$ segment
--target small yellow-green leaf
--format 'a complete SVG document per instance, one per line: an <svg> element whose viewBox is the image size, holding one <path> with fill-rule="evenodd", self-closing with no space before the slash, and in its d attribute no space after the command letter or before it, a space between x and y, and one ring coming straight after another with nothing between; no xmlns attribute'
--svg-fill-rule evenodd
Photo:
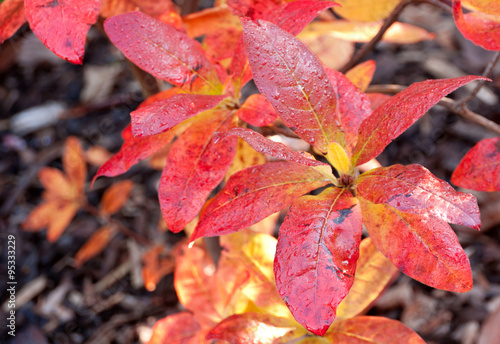
<svg viewBox="0 0 500 344"><path fill-rule="evenodd" d="M328 146L327 151L327 159L340 174L348 174L351 167L350 160L347 154L343 148L339 143L335 142L331 142Z"/></svg>

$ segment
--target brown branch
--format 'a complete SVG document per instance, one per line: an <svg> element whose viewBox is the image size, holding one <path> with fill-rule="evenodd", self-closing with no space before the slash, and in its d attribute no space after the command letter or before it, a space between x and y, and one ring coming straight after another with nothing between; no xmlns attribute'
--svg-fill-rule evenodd
<svg viewBox="0 0 500 344"><path fill-rule="evenodd" d="M393 10L390 14L384 21L383 25L375 36L359 50L351 60L338 71L344 73L362 61L374 48L378 42L382 39L384 34L389 28L398 18L403 9L407 6L418 0L402 0Z"/></svg>
<svg viewBox="0 0 500 344"><path fill-rule="evenodd" d="M465 118L470 121L480 125L493 132L500 135L500 125L472 111L464 104L458 102L448 97L444 97L437 103L443 106L452 112ZM373 85L368 87L366 93L376 93L395 94L405 89L407 87L400 85Z"/></svg>

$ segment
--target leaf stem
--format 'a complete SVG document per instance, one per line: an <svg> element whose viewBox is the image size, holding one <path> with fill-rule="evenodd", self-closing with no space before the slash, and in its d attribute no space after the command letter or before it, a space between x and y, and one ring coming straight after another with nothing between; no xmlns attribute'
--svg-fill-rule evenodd
<svg viewBox="0 0 500 344"><path fill-rule="evenodd" d="M500 125L472 111L464 104L447 97L443 97L438 103L438 104L443 106L452 112L465 118L475 123L480 125L493 132L500 135ZM400 85L391 84L389 85L375 85L369 86L366 92L369 93L376 93L395 94L405 89L407 87Z"/></svg>
<svg viewBox="0 0 500 344"><path fill-rule="evenodd" d="M419 0L402 0L393 10L385 20L382 26L378 32L371 40L371 41L363 45L362 47L349 62L338 70L342 73L346 73L350 69L359 63L373 50L376 45L382 38L385 33L389 28L398 18L403 9L407 6Z"/></svg>

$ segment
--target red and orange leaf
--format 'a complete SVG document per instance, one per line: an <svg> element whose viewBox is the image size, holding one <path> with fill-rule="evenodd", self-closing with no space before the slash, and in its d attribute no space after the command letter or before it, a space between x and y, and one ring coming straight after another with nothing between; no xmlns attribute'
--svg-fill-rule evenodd
<svg viewBox="0 0 500 344"><path fill-rule="evenodd" d="M469 13L464 15L462 9L461 0L453 0L453 13L456 25L463 35L474 43L488 50L500 50L500 15L495 15L478 12Z"/></svg>
<svg viewBox="0 0 500 344"><path fill-rule="evenodd" d="M376 247L400 270L409 276L427 285L440 289L456 292L466 292L472 288L472 279L471 270L468 258L458 241L456 234L446 222L424 215L418 215L401 212L386 204L374 204L359 196L363 217L363 221Z"/></svg>
<svg viewBox="0 0 500 344"><path fill-rule="evenodd" d="M332 187L316 196L303 196L293 203L280 229L274 267L277 289L297 321L310 331L318 335L324 335L335 318L337 306L344 298L353 284L362 231L362 219L358 202L348 190Z"/></svg>
<svg viewBox="0 0 500 344"><path fill-rule="evenodd" d="M53 215L47 229L47 240L50 242L54 242L60 237L71 221L80 207L81 206L78 202L73 202L61 201L58 205L58 207L56 211Z"/></svg>
<svg viewBox="0 0 500 344"><path fill-rule="evenodd" d="M78 267L82 266L85 262L92 258L103 251L113 237L116 232L113 226L108 225L100 228L94 233L92 235L78 251L75 255L75 265Z"/></svg>
<svg viewBox="0 0 500 344"><path fill-rule="evenodd" d="M240 90L246 83L252 79L252 75L250 67L245 50L245 45L242 37L241 37L232 57L231 64L229 69L232 75L232 82L234 86L234 93L239 94Z"/></svg>
<svg viewBox="0 0 500 344"><path fill-rule="evenodd" d="M382 203L387 204L402 212L423 215L427 214L443 221L467 226L478 230L481 224L477 202L473 195L456 191L446 182L437 178L423 166L415 164L405 166L399 165L374 169L362 174L356 181L358 194L373 203L378 204Z"/></svg>
<svg viewBox="0 0 500 344"><path fill-rule="evenodd" d="M214 132L229 130L235 126L233 113L221 110L208 112L182 133L173 145L167 158L167 162L163 171L158 192L162 214L169 228L174 232L179 232L198 214L211 191L221 182L235 155L237 141L236 137L231 138L222 145L215 144L212 137Z"/></svg>
<svg viewBox="0 0 500 344"><path fill-rule="evenodd" d="M337 315L336 320L342 320L349 319L364 313L380 295L394 278L398 274L398 270L381 252L377 250L370 238L364 238L360 245L360 251L359 258L357 262L356 271L354 282L348 294L337 308Z"/></svg>
<svg viewBox="0 0 500 344"><path fill-rule="evenodd" d="M315 189L329 184L330 180L314 168L291 162L277 162L254 166L241 171L233 175L222 190L208 203L201 213L199 223L190 240L193 241L199 237L210 236L216 236L235 232L245 228L263 219L271 214L288 206L297 198L306 193Z"/></svg>
<svg viewBox="0 0 500 344"><path fill-rule="evenodd" d="M33 232L37 232L42 230L47 227L50 223L53 216L57 213L59 200L50 200L46 201L34 208L22 224L22 229L26 231Z"/></svg>
<svg viewBox="0 0 500 344"><path fill-rule="evenodd" d="M250 146L260 153L267 154L275 158L288 161L294 162L308 166L315 166L326 165L326 164L313 159L313 157L304 152L300 152L294 151L282 143L273 141L265 137L253 130L245 128L234 128L225 132L215 133L214 138L218 141L222 140L225 142L226 139L234 136L238 136L245 140Z"/></svg>
<svg viewBox="0 0 500 344"><path fill-rule="evenodd" d="M286 0L227 0L227 4L232 13L238 16L247 16L254 19L262 18L266 14L272 11L278 10L279 6L283 4Z"/></svg>
<svg viewBox="0 0 500 344"><path fill-rule="evenodd" d="M354 318L334 323L326 336L332 343L353 344L376 344L380 343L387 344L426 344L419 335L398 321L382 317L364 316L360 316Z"/></svg>
<svg viewBox="0 0 500 344"><path fill-rule="evenodd" d="M478 143L466 154L457 167L452 175L451 180L452 183L461 187L481 191L500 191L500 138L496 137L482 140Z"/></svg>
<svg viewBox="0 0 500 344"><path fill-rule="evenodd" d="M44 198L46 199L71 200L77 198L78 194L76 188L62 171L58 169L50 167L44 167L39 171L38 176L40 182L45 189Z"/></svg>
<svg viewBox="0 0 500 344"><path fill-rule="evenodd" d="M344 139L341 129L341 120L336 110L336 98L328 77L319 60L308 49L304 44L287 32L272 24L262 20L255 23L247 19L242 18L244 29L244 40L249 61L255 82L261 93L267 98L286 125L296 132L303 139L325 153L328 143L332 141L343 143Z"/></svg>
<svg viewBox="0 0 500 344"><path fill-rule="evenodd" d="M2 43L13 35L26 21L24 13L24 0L4 0L0 5L0 43Z"/></svg>
<svg viewBox="0 0 500 344"><path fill-rule="evenodd" d="M98 17L100 4L100 0L25 0L25 14L31 28L35 34L46 46L58 56L70 62L77 64L81 64L83 60L86 36L90 26L94 24Z"/></svg>
<svg viewBox="0 0 500 344"><path fill-rule="evenodd" d="M79 141L76 137L71 136L66 139L65 145L65 149L63 157L63 168L69 180L78 193L78 195L83 195L84 189L84 185L86 180L87 174L87 168L85 160L85 155Z"/></svg>
<svg viewBox="0 0 500 344"><path fill-rule="evenodd" d="M132 190L134 183L130 180L124 180L114 184L105 191L102 197L99 208L99 213L104 216L109 216L113 214L119 210L125 203L128 200L131 189Z"/></svg>
<svg viewBox="0 0 500 344"><path fill-rule="evenodd" d="M167 250L164 245L159 244L154 246L145 253L142 258L143 262L143 266L142 273L145 288L149 291L154 291L157 285L162 278L168 274L173 273L175 265L173 257Z"/></svg>
<svg viewBox="0 0 500 344"><path fill-rule="evenodd" d="M167 343L176 344L198 344L203 343L203 339L205 334L196 317L191 312L181 312L166 317L157 321L152 330L153 332L152 336L147 344L163 344Z"/></svg>
<svg viewBox="0 0 500 344"><path fill-rule="evenodd" d="M366 94L371 104L371 107L373 113L379 106L380 106L389 99L391 98L391 96L387 94L377 93L370 93Z"/></svg>
<svg viewBox="0 0 500 344"><path fill-rule="evenodd" d="M359 128L359 134L357 144L353 153L353 165L360 165L378 156L391 141L400 135L443 97L459 87L476 80L490 80L486 78L477 76L467 76L458 78L429 80L418 82L413 84L403 91L393 96L377 108L372 115L362 122Z"/></svg>
<svg viewBox="0 0 500 344"><path fill-rule="evenodd" d="M374 60L369 60L359 64L346 72L345 76L357 87L363 92L367 89L372 80L376 68L376 64Z"/></svg>
<svg viewBox="0 0 500 344"><path fill-rule="evenodd" d="M358 136L358 129L362 122L372 114L371 105L369 100L365 93L361 92L346 76L339 72L329 68L325 68L325 70L336 94L338 98L337 103L337 108L340 115L345 137L345 149L349 155L354 148L356 144Z"/></svg>
<svg viewBox="0 0 500 344"><path fill-rule="evenodd" d="M93 179L92 184L100 176L104 176L113 177L126 172L136 163L149 157L160 150L173 140L176 134L176 132L172 130L158 135L140 138L133 137L131 126L129 125L123 130L122 135L124 142L119 152L117 153L103 165L99 169Z"/></svg>
<svg viewBox="0 0 500 344"><path fill-rule="evenodd" d="M233 55L235 50L239 43L241 36L241 29L231 28L229 29L223 30L213 33L209 35L205 36L203 44L206 54L211 61L219 61L231 58Z"/></svg>
<svg viewBox="0 0 500 344"><path fill-rule="evenodd" d="M132 132L136 138L164 133L178 124L187 119L207 110L211 109L226 97L224 96L189 94L177 94L165 99L163 99L141 107L131 113Z"/></svg>
<svg viewBox="0 0 500 344"><path fill-rule="evenodd" d="M253 94L247 98L243 104L237 112L238 117L250 124L254 126L264 126L272 124L277 117L275 110L265 97L259 94Z"/></svg>
<svg viewBox="0 0 500 344"><path fill-rule="evenodd" d="M228 7L214 7L186 15L182 18L187 34L193 38L218 32L230 29L239 29L241 32L241 23L237 16L233 15L229 10Z"/></svg>
<svg viewBox="0 0 500 344"><path fill-rule="evenodd" d="M202 79L216 90L220 84L213 66L204 55L198 42L171 26L163 23L141 12L131 12L109 18L104 23L104 28L110 39L122 52L129 59L141 68L159 79L165 80L175 85L181 86L192 81L196 78ZM127 28L126 34L123 29Z"/></svg>
<svg viewBox="0 0 500 344"><path fill-rule="evenodd" d="M229 343L248 344L273 344L277 340L295 329L295 323L290 321L290 319L277 317L267 314L247 312L246 313L233 315L223 320L207 334L206 339L217 340L222 340Z"/></svg>
<svg viewBox="0 0 500 344"><path fill-rule="evenodd" d="M465 7L469 8L489 14L496 15L500 15L500 4L498 1L492 0L465 0L461 2Z"/></svg>

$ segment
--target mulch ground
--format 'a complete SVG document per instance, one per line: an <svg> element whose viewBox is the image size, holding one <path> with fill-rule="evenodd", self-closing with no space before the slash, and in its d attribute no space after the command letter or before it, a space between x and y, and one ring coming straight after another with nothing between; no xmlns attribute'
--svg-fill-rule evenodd
<svg viewBox="0 0 500 344"><path fill-rule="evenodd" d="M144 98L129 66L98 29L91 29L83 66L76 66L62 61L47 51L28 29L24 29L0 47L0 263L0 341L13 344L74 343L145 343L156 320L180 310L170 274L163 278L153 292L145 290L141 280L141 255L147 248L129 236L118 234L102 253L79 268L74 267L73 256L100 224L94 217L83 211L79 212L58 242L48 243L44 232L34 233L23 232L19 227L32 209L41 202L42 188L37 178L37 171L44 166L61 168L61 154L65 138L76 135L86 149L98 146L115 153L121 146L121 130L130 122L129 114ZM472 344L500 343L500 193L476 193L483 216L483 229L479 232L455 226L460 242L469 256L475 284L470 293L458 294L429 288L405 276L399 277L368 313L400 320L416 331L429 343ZM408 84L430 78L455 77L457 73L481 74L492 55L462 38L450 18L423 4L405 11L403 19L436 33L436 40L405 46L381 43L369 57L378 63L373 84ZM435 107L385 150L379 159L382 165L419 163L448 182L452 172L464 154L478 141L494 134L439 107ZM150 168L147 163L140 163L123 176L113 179L101 178L92 190L86 185L88 200L96 207L105 188L117 180L130 179L135 183L130 199L116 217L129 229L149 242L162 243L169 249L184 236L160 230L158 224L161 216L156 192L161 172ZM7 233L16 237L16 274L17 290L16 337L9 336L5 325L8 293L6 285L7 271ZM492 80L470 104L470 109L500 123L500 68L494 68ZM99 167L89 164L89 181ZM452 96L464 96L463 89Z"/></svg>

